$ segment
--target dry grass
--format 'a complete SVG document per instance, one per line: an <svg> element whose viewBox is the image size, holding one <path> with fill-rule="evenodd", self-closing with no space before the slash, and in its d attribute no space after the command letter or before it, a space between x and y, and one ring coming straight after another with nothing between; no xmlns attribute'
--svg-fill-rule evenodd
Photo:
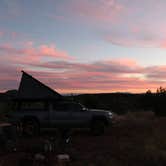
<svg viewBox="0 0 166 166"><path fill-rule="evenodd" d="M67 151L71 156L71 166L108 166L156 166L165 166L166 164L166 118L159 118L154 116L152 112L135 112L133 113L129 113L125 115L116 117L116 122L112 127L107 130L104 136L95 137L90 135L88 131L84 131L73 133L72 145ZM30 147L39 144L39 138L32 138L34 139L22 139L20 142L26 146ZM18 157L21 153L16 153L12 155L17 157L11 157L11 153L8 157L9 158L8 162L13 160ZM2 161L4 157L0 157L0 161ZM42 135L40 139L47 136ZM5 155L5 160L7 157ZM12 165L12 162L9 163Z"/></svg>
<svg viewBox="0 0 166 166"><path fill-rule="evenodd" d="M85 161L92 163L95 165L110 165L121 166L119 165L125 166L132 165L130 166L136 165L140 166L141 165L166 165L166 118L156 118L152 112L136 112L132 113L129 113L123 116L116 116L116 124L106 132L105 136L99 137L94 138L94 137L84 137L84 139L77 137L76 142L76 148L79 148L78 152L80 152L79 156L82 156L82 162Z"/></svg>

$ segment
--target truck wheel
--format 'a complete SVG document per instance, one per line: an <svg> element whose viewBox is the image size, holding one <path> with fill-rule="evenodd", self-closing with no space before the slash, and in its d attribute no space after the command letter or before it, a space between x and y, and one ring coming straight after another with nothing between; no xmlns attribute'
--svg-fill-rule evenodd
<svg viewBox="0 0 166 166"><path fill-rule="evenodd" d="M91 130L93 135L99 136L100 135L104 134L105 127L105 123L103 121L99 120L94 120L96 121L92 122Z"/></svg>
<svg viewBox="0 0 166 166"><path fill-rule="evenodd" d="M34 120L25 120L23 123L23 134L30 136L33 136L39 134L39 124Z"/></svg>

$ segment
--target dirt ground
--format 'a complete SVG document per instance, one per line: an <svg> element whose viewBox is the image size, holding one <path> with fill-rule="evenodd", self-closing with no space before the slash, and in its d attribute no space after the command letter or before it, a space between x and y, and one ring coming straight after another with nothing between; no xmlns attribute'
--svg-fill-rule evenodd
<svg viewBox="0 0 166 166"><path fill-rule="evenodd" d="M155 117L152 112L135 112L120 116L116 116L115 120L115 124L107 130L103 136L92 136L89 131L73 131L70 143L66 147L64 151L70 155L70 161L67 165L76 166L142 166L166 166L166 118ZM34 158L35 154L39 153L44 155L45 158L42 163L37 165L57 165L56 155L63 152L59 149L60 145L58 141L57 136L55 131L44 131L40 136L31 138L20 138L18 142L17 151L15 152L7 152L1 151L0 158L0 166L16 166L20 165L24 166L35 165ZM43 149L50 139L54 139L54 152L43 152Z"/></svg>

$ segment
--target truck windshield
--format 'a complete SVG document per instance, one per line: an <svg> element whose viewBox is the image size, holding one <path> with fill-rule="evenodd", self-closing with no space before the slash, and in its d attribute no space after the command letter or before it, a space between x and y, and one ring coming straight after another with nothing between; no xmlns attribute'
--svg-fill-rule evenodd
<svg viewBox="0 0 166 166"><path fill-rule="evenodd" d="M78 103L74 103L70 102L72 103L68 102L70 103L54 103L53 105L53 109L56 111L81 111L86 110L86 108L80 104Z"/></svg>

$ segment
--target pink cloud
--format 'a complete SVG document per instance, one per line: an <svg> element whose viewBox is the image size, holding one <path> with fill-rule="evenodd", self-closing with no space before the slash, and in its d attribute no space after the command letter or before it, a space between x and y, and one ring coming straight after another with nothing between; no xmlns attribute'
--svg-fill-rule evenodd
<svg viewBox="0 0 166 166"><path fill-rule="evenodd" d="M166 46L166 38L165 40L160 42L159 47L164 48L165 50Z"/></svg>
<svg viewBox="0 0 166 166"><path fill-rule="evenodd" d="M0 31L0 37L3 37L5 33L2 31Z"/></svg>
<svg viewBox="0 0 166 166"><path fill-rule="evenodd" d="M165 26L166 26L164 18L166 13L165 10L166 2L161 0L157 2L149 0L144 1L136 0L130 2L127 0L122 1L112 0L98 0L94 1L86 0L73 0L69 2L71 3L67 3L65 10L67 13L71 14L74 19L78 19L78 22L89 24L95 29L101 39L113 44L128 47L152 47L165 48L165 44L166 38L165 36L166 32Z"/></svg>
<svg viewBox="0 0 166 166"><path fill-rule="evenodd" d="M18 88L21 70L25 70L49 86L61 92L68 92L72 93L77 92L82 92L86 93L95 92L113 92L117 91L144 92L148 89L156 90L160 86L164 86L166 81L165 77L166 71L166 66L153 66L145 67L140 65L135 61L131 59L112 59L90 63L86 63L72 62L68 60L57 61L56 57L55 59L54 61L46 62L41 61L41 57L49 55L50 57L55 56L54 54L55 50L51 47L41 46L36 48L30 47L22 49L15 49L9 45L5 45L0 47L1 62L0 69L0 90ZM39 56L39 52L41 52L44 54Z"/></svg>
<svg viewBox="0 0 166 166"><path fill-rule="evenodd" d="M151 78L151 74L156 73L156 74L166 72L166 67L162 66L150 67L145 67L137 65L137 63L132 60L127 59L125 64L125 60L120 60L118 63L118 60L114 61L114 60L106 62L106 61L101 62L97 62L89 64L81 63L73 63L65 61L65 62L61 61L60 63L59 61L52 63L53 62L48 63L48 62L38 66L43 69L42 72L37 70L28 70L30 73L42 81L55 89L59 90L61 92L104 92L121 91L140 92L144 92L148 89L156 90L160 86L164 86L164 81L160 78L164 78L164 74L158 79L154 75ZM46 69L53 69L50 71ZM139 74L138 76L134 74Z"/></svg>
<svg viewBox="0 0 166 166"><path fill-rule="evenodd" d="M116 21L116 20L121 13L123 12L124 6L123 6L116 1L114 0L110 0L108 1L104 0L90 1L86 0L82 1L78 0L72 0L68 6L66 7L71 13L75 13L76 14L80 17L83 18L84 16L86 20L95 21L104 21L109 22Z"/></svg>
<svg viewBox="0 0 166 166"><path fill-rule="evenodd" d="M42 58L51 58L56 60L59 59L63 59L67 60L74 59L64 51L62 51L56 48L55 46L51 45L41 45L37 47L34 47L33 42L29 42L22 48L16 48L9 44L5 44L0 46L0 50L1 60L7 61L12 63L21 64L36 64L42 61Z"/></svg>
<svg viewBox="0 0 166 166"><path fill-rule="evenodd" d="M113 74L115 75L110 75L107 73L100 73L90 72L92 73L87 72L73 73L63 73L59 74L47 73L44 72L42 73L30 71L30 73L34 73L32 74L37 77L41 80L55 89L59 90L61 92L76 92L74 91L80 92L84 92L88 93L97 91L104 92L121 91L140 92L144 92L148 89L156 90L156 89L159 85L163 85L163 83L159 81L156 81L142 80L138 78L126 78Z"/></svg>
<svg viewBox="0 0 166 166"><path fill-rule="evenodd" d="M71 59L73 58L69 56L65 51L61 51L57 49L52 45L42 45L40 46L39 46L38 50L39 54L43 55L48 56L54 57L62 59Z"/></svg>
<svg viewBox="0 0 166 166"><path fill-rule="evenodd" d="M20 34L16 32L11 32L11 38L13 39L17 39L15 38L20 37Z"/></svg>

